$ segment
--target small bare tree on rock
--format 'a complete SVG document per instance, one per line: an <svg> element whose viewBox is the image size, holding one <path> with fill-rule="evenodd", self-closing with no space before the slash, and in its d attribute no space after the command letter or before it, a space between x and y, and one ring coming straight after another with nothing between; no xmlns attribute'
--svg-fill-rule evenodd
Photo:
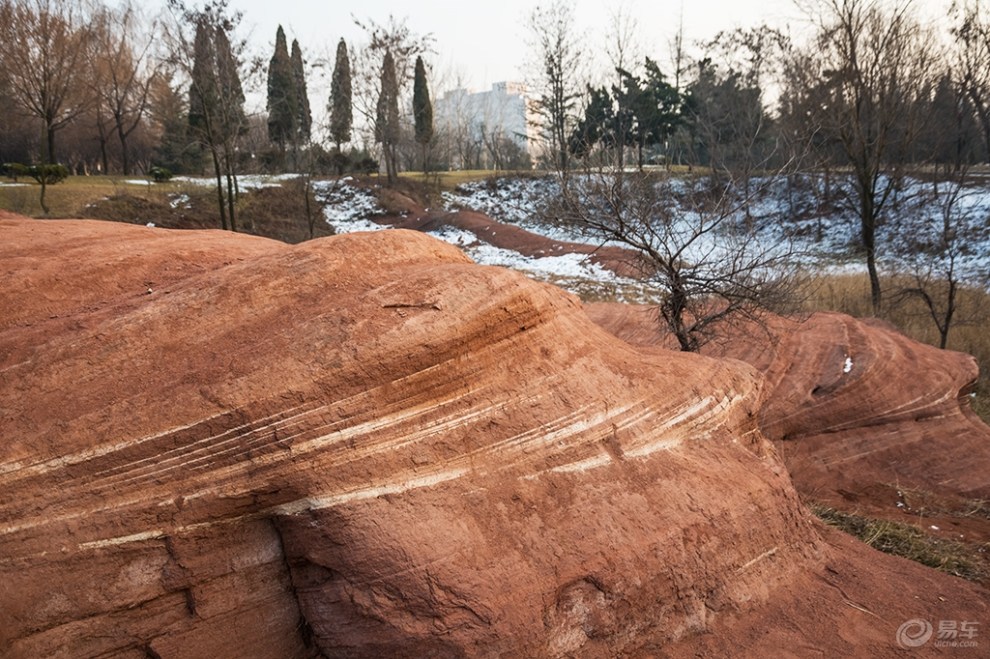
<svg viewBox="0 0 990 659"><path fill-rule="evenodd" d="M682 351L696 351L716 336L719 326L736 323L754 323L765 330L767 311L784 311L792 304L799 286L797 255L785 240L768 241L757 234L745 219L744 207L749 201L730 188L714 197L707 186L700 192L689 182L664 174L600 172L574 177L564 194L563 211L567 219L602 241L630 248L644 281L653 283L657 292L657 309L664 326L674 335Z"/></svg>

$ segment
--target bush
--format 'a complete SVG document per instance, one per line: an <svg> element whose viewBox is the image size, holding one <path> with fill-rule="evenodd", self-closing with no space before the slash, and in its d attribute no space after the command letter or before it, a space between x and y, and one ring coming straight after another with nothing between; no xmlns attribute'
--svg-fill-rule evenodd
<svg viewBox="0 0 990 659"><path fill-rule="evenodd" d="M352 149L346 152L337 151L336 149L329 151L320 147L314 147L314 156L315 168L317 173L333 175L341 175L345 173L370 174L379 171L379 162L370 155L366 149Z"/></svg>
<svg viewBox="0 0 990 659"><path fill-rule="evenodd" d="M64 166L60 164L42 164L38 165L33 165L28 168L28 175L43 185L50 184L54 184L65 180L69 175L69 170Z"/></svg>
<svg viewBox="0 0 990 659"><path fill-rule="evenodd" d="M353 160L351 167L351 171L364 175L375 173L379 171L379 161L366 154L356 158L352 155Z"/></svg>
<svg viewBox="0 0 990 659"><path fill-rule="evenodd" d="M173 173L168 169L164 167L154 166L148 172L155 182L167 182L173 177Z"/></svg>
<svg viewBox="0 0 990 659"><path fill-rule="evenodd" d="M29 175L29 167L20 163L11 162L13 163L3 163L0 167L0 172L17 182L18 177Z"/></svg>

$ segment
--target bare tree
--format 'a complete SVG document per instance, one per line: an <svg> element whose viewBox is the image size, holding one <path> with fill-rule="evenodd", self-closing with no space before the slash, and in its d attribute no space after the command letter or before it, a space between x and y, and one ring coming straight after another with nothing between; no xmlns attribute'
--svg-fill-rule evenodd
<svg viewBox="0 0 990 659"><path fill-rule="evenodd" d="M82 115L90 104L91 98L85 76L79 73L91 51L91 31L81 4L76 0L0 0L0 69L8 78L18 106L26 113L42 120L45 143L41 160L50 163L57 163L56 134Z"/></svg>
<svg viewBox="0 0 990 659"><path fill-rule="evenodd" d="M93 91L99 111L108 113L121 148L121 167L124 175L130 174L128 139L144 119L148 108L150 88L155 75L157 63L152 60L151 53L157 22L145 23L129 1L115 9L102 7L95 17L92 30L94 49L93 63L98 70Z"/></svg>
<svg viewBox="0 0 990 659"><path fill-rule="evenodd" d="M550 0L549 4L537 6L530 15L529 21L531 53L537 61L531 66L532 88L535 98L535 108L541 122L540 126L547 158L551 166L558 172L566 186L570 160L568 141L575 122L577 106L580 96L583 61L580 35L576 32L573 4L568 0Z"/></svg>
<svg viewBox="0 0 990 659"><path fill-rule="evenodd" d="M630 248L644 280L653 284L658 295L657 308L664 327L674 335L683 351L696 351L715 336L718 326L751 321L764 328L767 310L786 311L798 287L797 255L787 243L762 240L741 218L742 204L736 195L726 193L712 197L704 190L691 189L695 182L689 181L687 186L676 185L670 175L643 173L619 175L611 171L576 177L563 194L563 211L568 219L602 241Z"/></svg>
<svg viewBox="0 0 990 659"><path fill-rule="evenodd" d="M367 42L352 49L348 58L351 66L352 102L357 126L364 131L365 143L376 142L375 135L382 76L386 52L390 53L394 68L399 106L411 107L410 90L414 75L414 65L416 57L430 53L434 39L431 33L421 36L412 32L404 20L399 20L390 15L386 23L380 24L370 20L364 21L354 18L354 23L366 33ZM412 139L412 131L400 129L400 133ZM403 116L404 124L411 124L408 117Z"/></svg>
<svg viewBox="0 0 990 659"><path fill-rule="evenodd" d="M641 45L638 27L639 22L630 5L626 3L619 3L610 9L608 30L605 37L606 41L605 49L612 71L631 70L633 66L642 61L645 56Z"/></svg>
<svg viewBox="0 0 990 659"><path fill-rule="evenodd" d="M911 145L924 124L924 104L916 101L929 87L936 60L934 40L911 16L909 2L900 2L889 9L876 0L826 0L815 5L814 16L817 22L817 37L811 47L807 61L815 77L824 81L824 88L816 96L823 102L809 106L809 124L834 139L842 150L842 164L851 169L854 209L859 219L861 237L871 288L871 298L874 314L881 312L882 292L877 266L877 230L892 195L900 184Z"/></svg>
<svg viewBox="0 0 990 659"><path fill-rule="evenodd" d="M990 17L990 7L984 6L981 0L966 0L953 3L953 13L957 22L952 31L956 41L956 67L962 79L962 87L972 103L982 128L986 159L990 163Z"/></svg>
<svg viewBox="0 0 990 659"><path fill-rule="evenodd" d="M945 179L939 180L938 173L927 183L925 192L916 199L912 211L904 214L908 217L907 226L899 227L896 247L909 268L913 283L895 291L894 299L916 298L922 302L926 313L939 332L939 348L947 348L950 330L957 325L986 320L979 309L969 309L966 318L961 317L961 292L967 284L985 288L990 282L990 276L984 274L981 280L966 280L975 274L965 268L965 262L976 255L974 246L987 237L990 230L975 214L972 204L966 203L966 197L974 193L967 181L968 167L964 165L957 169L948 171Z"/></svg>

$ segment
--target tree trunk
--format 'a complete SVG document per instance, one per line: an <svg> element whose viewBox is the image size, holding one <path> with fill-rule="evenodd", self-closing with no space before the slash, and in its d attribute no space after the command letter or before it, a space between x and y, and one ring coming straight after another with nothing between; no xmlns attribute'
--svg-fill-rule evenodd
<svg viewBox="0 0 990 659"><path fill-rule="evenodd" d="M55 153L55 137L56 129L50 124L49 124L46 131L47 153L47 164L56 164Z"/></svg>
<svg viewBox="0 0 990 659"><path fill-rule="evenodd" d="M46 205L46 201L45 197L46 193L46 184L45 177L41 175L40 180L41 189L40 192L40 204L43 211L44 215L49 215L50 213L48 206Z"/></svg>
<svg viewBox="0 0 990 659"><path fill-rule="evenodd" d="M310 198L311 188L311 177L307 173L303 189L305 207L305 211L309 232L309 238L313 240L315 232L315 226L316 220L312 211Z"/></svg>
<svg viewBox="0 0 990 659"><path fill-rule="evenodd" d="M127 145L127 136L118 120L117 125L118 138L121 148L121 162L123 175L126 176L130 175L130 169Z"/></svg>
<svg viewBox="0 0 990 659"><path fill-rule="evenodd" d="M875 179L871 179L868 175L859 175L856 183L859 187L860 205L859 212L860 216L862 241L866 254L866 261L871 290L871 298L872 312L875 317L879 317L881 311L882 293L879 277L876 265L876 223L878 211L874 200L875 188Z"/></svg>
<svg viewBox="0 0 990 659"><path fill-rule="evenodd" d="M235 211L236 189L236 176L234 175L228 161L226 168L227 192L227 199L228 213L230 224L230 231L237 232Z"/></svg>
<svg viewBox="0 0 990 659"><path fill-rule="evenodd" d="M100 130L99 139L100 143L101 161L104 175L109 174L109 160L107 148L107 140Z"/></svg>
<svg viewBox="0 0 990 659"><path fill-rule="evenodd" d="M875 250L872 244L867 247L867 265L871 288L871 300L873 315L877 318L880 314L882 299L882 292L875 260Z"/></svg>
<svg viewBox="0 0 990 659"><path fill-rule="evenodd" d="M226 210L224 201L223 182L223 176L219 156L215 148L211 148L211 152L213 160L217 186L218 206L221 219L221 225L223 230L228 230Z"/></svg>
<svg viewBox="0 0 990 659"><path fill-rule="evenodd" d="M949 287L947 299L947 304L944 322L940 328L940 349L947 349L947 340L955 310L956 286L956 282L950 273L948 283Z"/></svg>
<svg viewBox="0 0 990 659"><path fill-rule="evenodd" d="M387 181L390 186L396 182L397 178L397 167L396 158L397 160L396 145L389 143L385 143L383 146L383 155L386 161L386 167Z"/></svg>

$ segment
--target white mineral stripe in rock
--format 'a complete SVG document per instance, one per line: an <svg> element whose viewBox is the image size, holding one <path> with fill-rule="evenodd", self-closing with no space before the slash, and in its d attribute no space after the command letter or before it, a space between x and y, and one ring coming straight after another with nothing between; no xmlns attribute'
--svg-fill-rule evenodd
<svg viewBox="0 0 990 659"><path fill-rule="evenodd" d="M194 427L199 424L219 418L229 412L225 411L203 419L199 419L191 423L171 428L158 433L140 438L92 448L73 454L62 456L44 461L27 465L19 462L0 464L0 475L13 471L27 470L29 474L41 473L76 464L122 450L178 432Z"/></svg>
<svg viewBox="0 0 990 659"><path fill-rule="evenodd" d="M468 473L470 469L458 469L434 473L403 481L391 483L384 483L339 494L316 497L309 497L277 506L271 509L276 514L296 515L309 510L315 510L327 508L350 502L373 498L388 494L395 494L421 488L434 486L438 484L455 480Z"/></svg>
<svg viewBox="0 0 990 659"><path fill-rule="evenodd" d="M726 411L742 398L731 398L727 395L717 402L713 396L707 396L693 405L682 409L678 414L666 420L659 426L652 431L657 440L623 450L624 454L630 457L643 457L659 450L667 450L679 444L683 439L684 435L690 428L707 421L711 418ZM674 430L674 434L664 436L665 432ZM687 427L687 421L693 422Z"/></svg>
<svg viewBox="0 0 990 659"><path fill-rule="evenodd" d="M555 473L566 473L583 472L603 466L612 462L612 458L608 454L604 453L599 455L594 456L575 462L555 467L548 471Z"/></svg>
<svg viewBox="0 0 990 659"><path fill-rule="evenodd" d="M100 540L82 543L77 547L81 550L91 549L128 544L128 543L160 538L164 537L165 533L159 530L153 530L119 537Z"/></svg>
<svg viewBox="0 0 990 659"><path fill-rule="evenodd" d="M179 466L186 466L191 462L190 458L197 454L203 454L211 461L216 460L221 448L228 444L239 445L247 435L262 433L278 426L282 423L317 412L322 408L311 409L283 418L283 414L294 412L304 406L300 405L279 412L195 441L127 464L126 471L136 471L142 463L154 468L154 473L158 474L168 470L168 465L178 461ZM148 476L139 474L118 481L118 485L123 485ZM114 471L119 471L119 466L93 474L94 479ZM236 433L256 424L263 424L249 430L247 434Z"/></svg>

